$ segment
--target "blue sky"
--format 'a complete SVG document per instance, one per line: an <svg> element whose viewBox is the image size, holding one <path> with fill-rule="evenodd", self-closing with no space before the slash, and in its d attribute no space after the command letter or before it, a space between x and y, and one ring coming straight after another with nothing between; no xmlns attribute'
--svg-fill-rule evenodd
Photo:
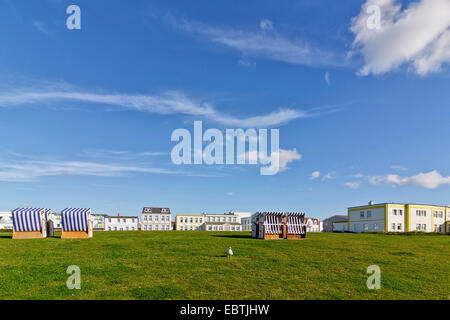
<svg viewBox="0 0 450 320"><path fill-rule="evenodd" d="M361 205L369 201L450 204L449 187L450 86L450 18L446 0L396 1L369 0L362 5L361 1L290 1L218 2L116 1L1 1L0 6L0 138L0 212L24 205L51 208L56 211L68 207L91 207L95 213L138 215L144 206L169 206L174 214L184 213L273 210L303 211L320 218L345 213L348 206ZM193 120L202 120L204 128L279 128L280 147L288 152L281 172L273 176L260 176L259 166L173 165L169 154L176 143L170 141L171 133L178 128L193 130ZM380 31L367 30L365 7L379 4L382 18ZM81 7L81 30L68 30L66 9L72 3Z"/></svg>

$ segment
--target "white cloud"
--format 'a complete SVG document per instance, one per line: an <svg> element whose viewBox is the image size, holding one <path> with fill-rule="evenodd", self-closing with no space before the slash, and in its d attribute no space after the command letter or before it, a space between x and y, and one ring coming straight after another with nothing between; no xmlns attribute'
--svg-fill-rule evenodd
<svg viewBox="0 0 450 320"><path fill-rule="evenodd" d="M302 155L298 153L296 149L295 148L291 150L288 150L280 149L279 160L279 172L281 172L289 169L288 164L292 162L297 160L301 160L302 156Z"/></svg>
<svg viewBox="0 0 450 320"><path fill-rule="evenodd" d="M334 172L329 172L331 173L328 173L322 177L322 181L333 179L334 179Z"/></svg>
<svg viewBox="0 0 450 320"><path fill-rule="evenodd" d="M348 182L344 184L345 186L350 188L353 189L358 189L360 187L361 183L360 181L355 181L357 182Z"/></svg>
<svg viewBox="0 0 450 320"><path fill-rule="evenodd" d="M304 40L292 38L274 31L272 23L267 20L262 20L258 29L252 31L234 28L219 27L215 27L191 21L179 21L173 18L169 19L174 26L182 29L188 32L202 36L210 41L221 44L233 49L237 50L247 57L255 57L294 64L307 65L321 65L344 66L348 64L343 56L341 57L332 52L326 51L319 48Z"/></svg>
<svg viewBox="0 0 450 320"><path fill-rule="evenodd" d="M406 168L400 165L393 165L392 164L391 169L401 171L406 171L409 169L407 168Z"/></svg>
<svg viewBox="0 0 450 320"><path fill-rule="evenodd" d="M326 72L324 78L327 85L330 86L331 82L330 84L330 76L329 72Z"/></svg>
<svg viewBox="0 0 450 320"><path fill-rule="evenodd" d="M316 171L312 172L312 173L309 179L312 180L316 179L320 177L321 173L320 171Z"/></svg>
<svg viewBox="0 0 450 320"><path fill-rule="evenodd" d="M239 127L253 127L257 128L278 126L293 120L318 115L319 113L309 112L301 110L287 109L279 109L268 114L248 117L241 117L233 116L222 113L214 108L210 103L195 101L178 92L168 92L162 95L138 95L111 93L106 94L100 93L93 93L66 86L60 86L56 85L42 88L27 88L11 89L0 91L0 107L8 107L20 105L24 105L49 104L57 102L78 102L110 105L133 110L166 115L173 114L180 114L205 118L224 125Z"/></svg>
<svg viewBox="0 0 450 320"><path fill-rule="evenodd" d="M49 34L49 31L46 25L41 21L33 21L32 23L35 28L40 32L45 34Z"/></svg>
<svg viewBox="0 0 450 320"><path fill-rule="evenodd" d="M72 161L40 161L27 160L23 161L0 162L0 181L15 182L26 182L33 181L40 177L51 176L71 175L78 176L88 176L109 177L120 176L129 173L146 173L169 174L186 174L183 172L163 169L116 164L109 164L94 162Z"/></svg>
<svg viewBox="0 0 450 320"><path fill-rule="evenodd" d="M296 148L291 150L279 149L279 168L278 172L286 171L286 170L290 169L288 166L291 162L302 159L303 155L297 152ZM268 163L275 153L272 153L270 157L265 156L264 153L259 152L255 151L250 152L246 152L245 155L246 163L255 162L253 163L258 163L258 160L262 160L263 163Z"/></svg>
<svg viewBox="0 0 450 320"><path fill-rule="evenodd" d="M385 176L377 176L369 177L369 182L376 185L384 183L389 184L400 187L405 186L417 186L429 189L434 189L442 185L450 184L450 176L443 176L435 170L425 173L420 173L414 176L402 177L396 174L389 174Z"/></svg>
<svg viewBox="0 0 450 320"><path fill-rule="evenodd" d="M351 29L355 36L352 54L358 52L362 54L365 63L360 71L360 75L381 74L395 70L406 63L412 65L418 74L423 75L432 72L440 71L443 65L450 62L450 0L422 0L410 3L409 8L403 8L398 0L367 0L363 5L360 14L352 20ZM368 28L367 22L371 14L366 13L367 8L374 5L379 6L381 14L380 29Z"/></svg>
<svg viewBox="0 0 450 320"><path fill-rule="evenodd" d="M274 30L273 29L273 24L270 20L266 19L264 19L260 21L260 29L266 31Z"/></svg>

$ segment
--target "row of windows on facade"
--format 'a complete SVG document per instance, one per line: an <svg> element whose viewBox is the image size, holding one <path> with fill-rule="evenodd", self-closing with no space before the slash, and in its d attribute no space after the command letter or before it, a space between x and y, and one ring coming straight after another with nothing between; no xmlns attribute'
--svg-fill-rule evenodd
<svg viewBox="0 0 450 320"><path fill-rule="evenodd" d="M125 218L118 218L116 219L117 223L121 223L121 220L123 223L127 223L127 219ZM112 218L108 218L108 222L110 223L112 222ZM135 220L134 218L130 220L132 220L132 223L135 223L136 218Z"/></svg>
<svg viewBox="0 0 450 320"><path fill-rule="evenodd" d="M208 227L207 225L207 230L210 231L223 231L223 226L213 226L209 225ZM194 230L194 227L190 226L190 227L185 226L187 227L182 227L178 230L190 231ZM241 230L239 226L233 227L235 226L231 226L231 231L239 231Z"/></svg>
<svg viewBox="0 0 450 320"><path fill-rule="evenodd" d="M131 231L129 230L133 231L136 230L135 227L119 227L121 228L115 227L108 227L108 230L111 231Z"/></svg>
<svg viewBox="0 0 450 320"><path fill-rule="evenodd" d="M144 215L143 218L144 221L153 221L152 219L153 219L152 215L146 216L148 215ZM166 216L161 216L161 221L168 221L166 222L170 221L170 216L168 215ZM155 215L154 217L154 221L160 221L159 220L159 216Z"/></svg>
<svg viewBox="0 0 450 320"><path fill-rule="evenodd" d="M361 211L360 214L360 218L365 218L365 217L369 218L372 217L372 213L369 209L367 212L367 214L366 216L364 211ZM398 216L396 215L402 216L403 214L403 210L401 209L393 209L392 213L393 213L394 216Z"/></svg>
<svg viewBox="0 0 450 320"><path fill-rule="evenodd" d="M159 225L161 226L156 225L152 226L152 225L147 226L145 225L141 228L146 231L158 231L158 230L162 231L166 230L170 230L170 225Z"/></svg>
<svg viewBox="0 0 450 320"><path fill-rule="evenodd" d="M203 219L201 218L195 218L189 217L191 218L184 217L180 217L180 223L195 223L202 223ZM206 217L205 220L207 222L221 222L221 217ZM228 222L236 222L238 218L234 217L228 217ZM227 217L222 217L222 222L226 222L227 221Z"/></svg>

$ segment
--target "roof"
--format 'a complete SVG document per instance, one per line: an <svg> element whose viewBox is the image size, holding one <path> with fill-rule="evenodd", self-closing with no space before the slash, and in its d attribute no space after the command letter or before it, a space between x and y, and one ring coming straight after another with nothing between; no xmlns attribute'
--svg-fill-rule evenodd
<svg viewBox="0 0 450 320"><path fill-rule="evenodd" d="M406 205L419 206L423 206L442 207L450 207L447 205L440 205L428 204L410 203L398 203L392 202L388 203L384 202L386 203L379 203L371 205L369 204L358 206L348 207L348 209L362 208L367 207L371 207L389 205Z"/></svg>
<svg viewBox="0 0 450 320"><path fill-rule="evenodd" d="M236 222L205 222L205 225L227 225L225 224L232 225L240 225L240 223Z"/></svg>
<svg viewBox="0 0 450 320"><path fill-rule="evenodd" d="M170 214L170 208L162 207L144 207L142 211L142 213L149 214L159 214L163 213L166 214Z"/></svg>
<svg viewBox="0 0 450 320"><path fill-rule="evenodd" d="M324 221L330 220L334 218L346 220L344 221L347 221L348 217L347 215L334 215L334 216L324 219Z"/></svg>
<svg viewBox="0 0 450 320"><path fill-rule="evenodd" d="M105 215L105 218L120 218L129 219L131 218L136 219L139 217L135 216L113 216Z"/></svg>

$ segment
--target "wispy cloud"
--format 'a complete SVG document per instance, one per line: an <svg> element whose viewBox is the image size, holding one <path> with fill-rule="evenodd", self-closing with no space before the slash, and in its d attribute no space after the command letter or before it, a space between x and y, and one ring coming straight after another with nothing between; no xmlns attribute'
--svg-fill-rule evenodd
<svg viewBox="0 0 450 320"><path fill-rule="evenodd" d="M235 28L213 26L193 21L176 19L177 18L169 17L171 24L176 27L193 34L201 36L212 42L219 43L225 46L239 51L242 55L246 56L284 62L293 64L318 66L327 65L341 67L348 65L348 62L344 56L320 48L303 39L295 38L282 34L275 30L273 23L268 18L261 21L258 28L254 28L250 30Z"/></svg>
<svg viewBox="0 0 450 320"><path fill-rule="evenodd" d="M36 21L36 20L32 22L32 24L35 28L36 29L40 32L45 34L49 34L50 33L48 28L45 23L41 21Z"/></svg>
<svg viewBox="0 0 450 320"><path fill-rule="evenodd" d="M393 165L392 164L391 169L399 171L406 171L409 169L407 168L406 168L400 165Z"/></svg>
<svg viewBox="0 0 450 320"><path fill-rule="evenodd" d="M73 86L53 84L55 85L41 87L11 88L0 91L0 107L9 107L23 105L53 105L59 102L78 102L107 105L144 112L166 115L177 114L193 116L210 120L223 125L238 127L269 127L278 126L297 119L312 117L328 112L332 112L335 108L321 109L315 109L307 111L287 108L281 108L267 114L247 117L241 117L229 115L218 111L211 103L198 101L190 98L179 92L172 91L159 95L124 94L114 93L95 93L75 88Z"/></svg>
<svg viewBox="0 0 450 320"><path fill-rule="evenodd" d="M0 181L7 182L28 182L33 181L40 177L69 175L78 176L86 176L109 177L121 176L128 173L142 173L165 174L186 174L185 172L168 170L164 169L156 168L133 166L129 166L117 164L110 164L94 162L70 161L36 161L24 160L26 161L0 162Z"/></svg>
<svg viewBox="0 0 450 320"><path fill-rule="evenodd" d="M386 73L395 70L404 64L412 65L418 74L423 75L432 72L440 71L443 65L450 62L450 0L422 0L411 2L407 8L403 8L399 0L367 0L363 5L360 14L352 20L351 30L355 35L352 54L361 53L365 62L359 73L363 75ZM377 6L381 14L380 28L368 28L367 23L370 16L367 12L369 6Z"/></svg>
<svg viewBox="0 0 450 320"><path fill-rule="evenodd" d="M326 72L324 76L325 81L328 86L330 86L331 82L330 81L330 76L329 72Z"/></svg>
<svg viewBox="0 0 450 320"><path fill-rule="evenodd" d="M312 172L312 173L309 179L312 180L318 179L321 175L321 172L319 171L316 171Z"/></svg>
<svg viewBox="0 0 450 320"><path fill-rule="evenodd" d="M404 186L417 186L422 187L428 189L435 189L441 185L450 184L450 176L442 176L438 171L434 170L426 173L420 173L416 175L412 176L407 176L403 177L396 174L389 174L385 176L373 176L369 177L369 182L374 185L383 184L389 184L393 186L403 187Z"/></svg>
<svg viewBox="0 0 450 320"><path fill-rule="evenodd" d="M356 181L354 182L347 182L343 185L345 186L352 189L358 189L360 186L362 182L360 181Z"/></svg>

